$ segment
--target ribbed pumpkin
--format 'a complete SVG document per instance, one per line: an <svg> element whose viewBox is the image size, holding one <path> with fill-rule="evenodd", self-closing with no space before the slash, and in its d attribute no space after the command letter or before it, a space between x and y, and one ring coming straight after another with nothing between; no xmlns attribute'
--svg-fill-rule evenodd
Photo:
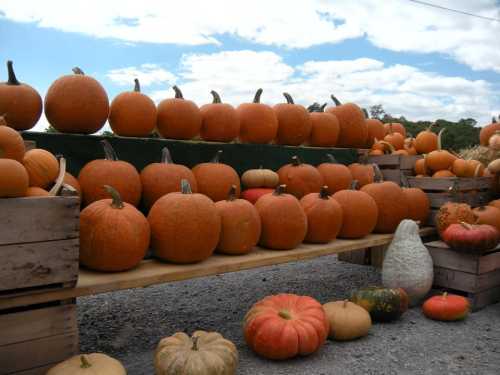
<svg viewBox="0 0 500 375"><path fill-rule="evenodd" d="M374 171L372 166L370 165L357 163L353 163L348 166L348 168L352 175L352 179L357 181L359 187L363 187L363 186L373 182L374 180Z"/></svg>
<svg viewBox="0 0 500 375"><path fill-rule="evenodd" d="M241 198L246 200L253 204L255 204L260 197L266 194L272 193L276 189L270 188L248 188L250 189L243 190L241 193Z"/></svg>
<svg viewBox="0 0 500 375"><path fill-rule="evenodd" d="M343 301L329 302L323 305L323 307L330 324L329 338L340 341L344 341L353 340L362 337L367 336L372 325L372 321L369 313L362 307L347 300Z"/></svg>
<svg viewBox="0 0 500 375"><path fill-rule="evenodd" d="M426 317L434 320L445 321L455 321L465 319L468 315L470 311L470 301L465 297L445 292L441 295L434 296L425 301L421 308Z"/></svg>
<svg viewBox="0 0 500 375"><path fill-rule="evenodd" d="M162 151L161 163L153 163L148 165L141 171L140 176L142 187L142 198L145 206L148 210L162 196L172 192L178 192L181 188L181 180L186 179L189 183L193 192L197 193L197 182L191 170L183 165L175 164L172 159L168 148L164 147Z"/></svg>
<svg viewBox="0 0 500 375"><path fill-rule="evenodd" d="M29 185L29 177L27 172L23 165L17 161L12 159L0 159L0 198L21 197L25 195Z"/></svg>
<svg viewBox="0 0 500 375"><path fill-rule="evenodd" d="M308 143L310 146L319 147L334 147L337 143L340 130L339 122L337 118L334 114L324 111L326 103L316 109L313 107L309 107L311 123L311 131Z"/></svg>
<svg viewBox="0 0 500 375"><path fill-rule="evenodd" d="M418 153L416 149L415 142L415 138L413 138L409 137L411 138L406 138L404 142L404 149L408 154L409 155L417 155Z"/></svg>
<svg viewBox="0 0 500 375"><path fill-rule="evenodd" d="M211 162L203 163L196 165L192 170L194 176L197 182L198 192L207 196L215 202L226 199L228 192L232 185L236 185L236 197L239 197L241 189L239 176L235 170L230 166L226 164L220 163L220 158L222 154L222 150L218 150Z"/></svg>
<svg viewBox="0 0 500 375"><path fill-rule="evenodd" d="M389 143L397 150L399 150L404 149L404 145L405 137L400 133L395 131L393 128L392 124L389 124L389 132L385 135L384 140L385 141Z"/></svg>
<svg viewBox="0 0 500 375"><path fill-rule="evenodd" d="M77 67L73 69L74 74L64 76L56 80L49 88L45 97L45 114L48 121L54 128L60 132L67 133L74 133L91 134L96 132L102 128L108 117L109 111L109 102L106 92L99 82L92 77L84 75L83 71Z"/></svg>
<svg viewBox="0 0 500 375"><path fill-rule="evenodd" d="M335 115L338 119L340 128L339 137L337 143L337 147L353 147L364 148L367 141L368 133L365 121L365 117L361 108L353 103L342 104L335 96L331 95L332 100L334 101L335 105L327 108L326 111Z"/></svg>
<svg viewBox="0 0 500 375"><path fill-rule="evenodd" d="M439 233L442 233L449 225L457 223L464 222L470 224L475 223L476 217L469 204L461 203L448 202L441 206L437 213L435 217L435 221L436 227Z"/></svg>
<svg viewBox="0 0 500 375"><path fill-rule="evenodd" d="M42 112L42 100L38 92L30 86L17 80L13 67L13 64L11 60L7 61L8 78L6 82L0 83L0 115L3 115L9 126L17 130L26 130L30 129L36 124L40 117Z"/></svg>
<svg viewBox="0 0 500 375"><path fill-rule="evenodd" d="M4 158L13 159L22 162L25 152L25 148L24 141L20 134L15 130L7 126L6 122L3 116L0 116L0 158Z"/></svg>
<svg viewBox="0 0 500 375"><path fill-rule="evenodd" d="M252 188L265 187L272 188L276 187L279 183L279 175L272 170L260 167L259 169L251 169L244 172L241 177L241 181L243 185L247 188Z"/></svg>
<svg viewBox="0 0 500 375"><path fill-rule="evenodd" d="M472 160L467 160L467 176L465 177L482 177L485 169L485 166L480 161L471 159Z"/></svg>
<svg viewBox="0 0 500 375"><path fill-rule="evenodd" d="M29 176L29 185L44 188L49 187L57 178L59 170L59 163L53 154L43 149L33 149L25 152L23 159L23 164Z"/></svg>
<svg viewBox="0 0 500 375"><path fill-rule="evenodd" d="M107 184L104 188L113 199L103 199L92 203L82 210L80 216L80 263L88 268L99 271L113 272L126 271L136 266L143 259L149 246L150 240L150 229L148 221L141 212L136 209L133 205L123 202L118 192Z"/></svg>
<svg viewBox="0 0 500 375"><path fill-rule="evenodd" d="M265 104L260 103L260 100L263 90L258 88L252 103L247 103L241 104L236 108L240 122L240 133L239 137L242 142L247 143L255 143L266 144L272 142L276 137L278 130L278 120L275 113L271 107Z"/></svg>
<svg viewBox="0 0 500 375"><path fill-rule="evenodd" d="M135 137L147 137L152 133L156 125L156 107L154 102L147 96L141 93L139 80L135 79L134 91L120 93L111 103L109 117L109 124L114 133L120 136Z"/></svg>
<svg viewBox="0 0 500 375"><path fill-rule="evenodd" d="M342 219L343 215L341 206L337 201L330 197L326 186L322 186L320 193L310 193L304 196L300 201L301 204L307 217L307 233L304 241L314 243L328 243L336 238L342 226Z"/></svg>
<svg viewBox="0 0 500 375"><path fill-rule="evenodd" d="M87 163L80 171L78 178L82 191L83 200L83 204L87 205L91 203L102 199L109 198L109 194L101 187L107 185L111 186L118 191L122 200L135 206L138 206L141 196L142 188L139 174L133 165L124 161L118 160L117 156L110 144L106 140L102 140L101 143L104 149L105 159L94 160Z"/></svg>
<svg viewBox="0 0 500 375"><path fill-rule="evenodd" d="M101 353L91 353L89 354L81 354L71 357L51 368L45 375L126 375L127 373L125 368L118 360Z"/></svg>
<svg viewBox="0 0 500 375"><path fill-rule="evenodd" d="M500 209L490 205L486 206L475 207L472 211L477 218L476 224L488 224L493 226L500 231Z"/></svg>
<svg viewBox="0 0 500 375"><path fill-rule="evenodd" d="M438 146L436 150L429 153L426 157L426 165L431 171L436 172L442 170L446 170L451 168L453 163L457 158L449 152L442 149L442 142L441 142L443 131L444 133L445 128L442 128L438 135Z"/></svg>
<svg viewBox="0 0 500 375"><path fill-rule="evenodd" d="M293 195L285 193L286 185L279 185L272 194L267 194L260 197L255 206L260 215L262 227L261 237L259 242L261 246L272 249L279 250L286 250L296 248L304 239L307 232L307 218L302 207L299 202Z"/></svg>
<svg viewBox="0 0 500 375"><path fill-rule="evenodd" d="M385 133L388 134L392 132L396 132L401 134L404 137L402 138L406 138L407 135L405 127L400 123L387 123L385 124L384 125Z"/></svg>
<svg viewBox="0 0 500 375"><path fill-rule="evenodd" d="M417 153L422 154L427 154L438 149L438 138L437 134L432 131L432 127L436 124L432 123L427 129L422 131L418 133L415 139L415 146Z"/></svg>
<svg viewBox="0 0 500 375"><path fill-rule="evenodd" d="M480 145L484 146L488 146L490 137L497 131L500 131L500 122L499 124L494 116L491 123L490 124L483 127L481 129L479 136L480 141Z"/></svg>
<svg viewBox="0 0 500 375"><path fill-rule="evenodd" d="M254 246L258 243L261 232L261 222L259 214L253 204L243 199L236 199L236 187L234 184L230 190L227 199L215 203L216 210L221 218L221 231L217 251L226 254L245 254L251 251Z"/></svg>
<svg viewBox="0 0 500 375"><path fill-rule="evenodd" d="M201 129L202 121L200 110L196 104L192 101L184 99L182 92L177 86L172 86L176 97L163 100L158 104L157 111L157 130L164 138L177 139L191 139L198 135Z"/></svg>
<svg viewBox="0 0 500 375"><path fill-rule="evenodd" d="M294 103L292 96L288 93L283 93L287 103L278 104L273 107L278 123L278 130L276 138L276 144L297 146L305 142L309 137L311 132L312 126L311 120L308 112L305 107Z"/></svg>
<svg viewBox="0 0 500 375"><path fill-rule="evenodd" d="M327 154L328 162L320 164L317 168L323 179L323 183L328 187L328 193L333 194L338 191L342 190L347 189L351 186L353 178L351 173L348 167L342 164L338 163L335 159L332 154Z"/></svg>
<svg viewBox="0 0 500 375"><path fill-rule="evenodd" d="M308 164L302 163L298 156L292 156L292 162L281 167L277 172L279 176L279 183L287 185L287 192L293 195L299 199L308 193L319 192L323 183L323 178L317 169L313 166Z"/></svg>
<svg viewBox="0 0 500 375"><path fill-rule="evenodd" d="M376 140L380 140L384 139L385 135L385 131L383 123L379 120L375 118L370 118L368 113L365 108L363 111L366 117L365 122L367 129L368 134L367 139L366 147L371 147Z"/></svg>
<svg viewBox="0 0 500 375"><path fill-rule="evenodd" d="M204 260L212 255L219 241L221 226L221 219L212 200L203 194L192 193L188 180L181 180L181 192L170 193L157 200L149 212L148 218L151 228L151 244L157 258L167 261L177 263L194 263Z"/></svg>
<svg viewBox="0 0 500 375"><path fill-rule="evenodd" d="M218 93L212 90L213 101L212 103L203 105L200 109L200 113L202 118L202 123L200 133L201 138L206 141L229 142L238 137L240 129L240 121L237 113L235 109L232 105L226 103L222 103L221 99Z"/></svg>

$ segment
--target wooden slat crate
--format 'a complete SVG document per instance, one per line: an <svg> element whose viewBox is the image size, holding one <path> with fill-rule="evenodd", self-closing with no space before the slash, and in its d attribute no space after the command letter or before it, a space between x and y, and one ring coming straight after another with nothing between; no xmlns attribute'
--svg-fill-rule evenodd
<svg viewBox="0 0 500 375"><path fill-rule="evenodd" d="M384 180L394 182L400 185L402 184L402 175L409 176L414 175L414 167L416 160L422 158L422 155L413 155L409 156L403 155L392 155L369 156L367 159L368 163L377 164L381 170Z"/></svg>
<svg viewBox="0 0 500 375"><path fill-rule="evenodd" d="M25 140L24 143L26 152L27 151L28 151L32 149L36 148L36 142L34 141Z"/></svg>
<svg viewBox="0 0 500 375"><path fill-rule="evenodd" d="M500 301L500 246L488 253L481 255L456 252L452 250L442 241L425 243L434 262L434 286L461 292L467 295L471 300L472 311L476 311L490 304Z"/></svg>

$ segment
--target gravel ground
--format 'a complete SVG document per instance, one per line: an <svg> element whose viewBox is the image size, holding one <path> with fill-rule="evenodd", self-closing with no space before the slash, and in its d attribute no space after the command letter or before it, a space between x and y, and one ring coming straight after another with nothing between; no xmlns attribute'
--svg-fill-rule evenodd
<svg viewBox="0 0 500 375"><path fill-rule="evenodd" d="M155 347L161 338L183 330L190 333L196 329L217 330L237 345L240 356L239 374L255 375L260 374L313 375L326 374L399 374L500 374L500 302L471 315L466 321L455 323L442 323L426 319L418 308L411 309L397 322L374 325L368 337L354 341L342 343L329 341L319 352L311 356L282 362L275 362L262 359L253 354L244 343L241 326L244 315L254 302L268 295L283 292L310 295L323 303L347 297L353 289L380 282L380 274L375 268L338 262L335 255L311 260L161 285L82 298L78 300L81 352L102 351L122 361L131 375L154 375L153 358Z"/></svg>

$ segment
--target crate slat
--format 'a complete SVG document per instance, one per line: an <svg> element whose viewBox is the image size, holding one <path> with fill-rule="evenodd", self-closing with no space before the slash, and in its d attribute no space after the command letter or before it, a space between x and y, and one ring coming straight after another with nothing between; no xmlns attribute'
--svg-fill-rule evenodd
<svg viewBox="0 0 500 375"><path fill-rule="evenodd" d="M57 364L59 362L55 362L50 364L39 367L33 368L28 370L17 372L11 375L45 375L47 372L49 370Z"/></svg>
<svg viewBox="0 0 500 375"><path fill-rule="evenodd" d="M447 191L455 185L458 191L490 189L492 187L493 181L492 177L463 178L452 177L448 178L417 177L408 177L408 182L411 187L416 187L427 190Z"/></svg>
<svg viewBox="0 0 500 375"><path fill-rule="evenodd" d="M453 202L464 203L468 204L472 207L477 207L487 203L491 200L492 194L488 191L484 191L482 192L475 192L459 193L455 194L447 192L439 193L432 193L428 192L427 195L431 204L431 208L440 208L444 204L448 202Z"/></svg>
<svg viewBox="0 0 500 375"><path fill-rule="evenodd" d="M470 296L472 303L472 310L475 311L494 303L500 302L500 286L497 286L490 289L476 293Z"/></svg>

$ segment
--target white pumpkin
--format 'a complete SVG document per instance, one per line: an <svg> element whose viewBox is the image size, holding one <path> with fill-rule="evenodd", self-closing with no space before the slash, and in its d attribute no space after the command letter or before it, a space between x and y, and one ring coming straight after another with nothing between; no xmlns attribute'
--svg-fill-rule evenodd
<svg viewBox="0 0 500 375"><path fill-rule="evenodd" d="M433 261L427 249L422 242L419 233L419 228L416 222L412 220L403 220L400 223L386 254L382 268L382 282L385 287L390 288L402 288L408 293L410 306L414 306L420 303L422 298L430 291L433 281Z"/></svg>
<svg viewBox="0 0 500 375"><path fill-rule="evenodd" d="M127 373L124 367L118 360L101 353L92 353L88 354L83 354L74 356L66 360L51 368L45 375L126 375Z"/></svg>

